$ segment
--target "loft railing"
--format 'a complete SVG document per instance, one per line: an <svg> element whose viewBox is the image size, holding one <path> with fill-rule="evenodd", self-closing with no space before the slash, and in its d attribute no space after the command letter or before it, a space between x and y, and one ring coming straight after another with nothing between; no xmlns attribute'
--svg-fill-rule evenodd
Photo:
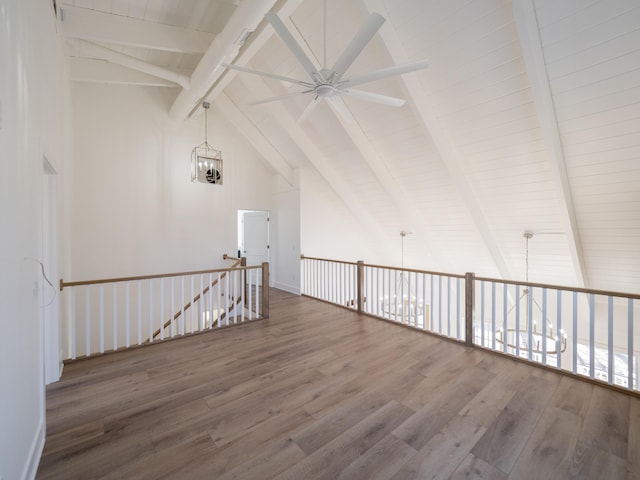
<svg viewBox="0 0 640 480"><path fill-rule="evenodd" d="M365 264L301 256L302 264L302 294L391 321L467 344L499 352L530 362L629 391L639 392L638 361L640 354L640 329L636 324L640 314L640 295L580 288L478 277L471 273L463 275Z"/></svg>
<svg viewBox="0 0 640 480"><path fill-rule="evenodd" d="M268 262L258 266L242 266L239 259L224 255L224 258L235 262L232 267L197 271L70 282L60 281L60 289L62 293L66 335L65 359L69 360L141 345L261 318L269 318L269 267Z"/></svg>

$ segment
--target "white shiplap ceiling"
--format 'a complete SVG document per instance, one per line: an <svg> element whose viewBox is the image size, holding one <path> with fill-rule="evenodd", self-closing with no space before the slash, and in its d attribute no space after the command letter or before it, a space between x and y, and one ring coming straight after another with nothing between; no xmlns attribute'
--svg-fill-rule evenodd
<svg viewBox="0 0 640 480"><path fill-rule="evenodd" d="M323 0L67 0L62 3L61 31L67 39L72 78L77 81L129 83L174 88L177 96L170 113L179 120L195 113L203 100L214 102L253 145L262 145L266 161L289 182L294 168L310 165L317 169L344 203L382 244L395 245L400 229L415 232L406 245L406 264L431 269L524 279L524 230L534 231L530 246L530 280L632 292L640 291L640 4L635 0L402 0L327 0L326 64L332 64L371 12L380 13L388 20L347 72L357 74L427 57L429 69L364 85L364 90L407 99L405 106L395 108L347 98L345 102L357 121L350 123L322 104L303 122L297 122L309 97L295 97L254 107L246 103L296 90L280 81L225 70L219 64L226 62L304 80L306 74L262 16L275 10L320 66L324 61ZM245 44L240 40L253 31Z"/></svg>

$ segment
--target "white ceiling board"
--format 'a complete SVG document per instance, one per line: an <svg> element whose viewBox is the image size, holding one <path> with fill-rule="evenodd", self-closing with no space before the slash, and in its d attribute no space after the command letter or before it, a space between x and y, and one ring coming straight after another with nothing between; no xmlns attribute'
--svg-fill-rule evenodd
<svg viewBox="0 0 640 480"><path fill-rule="evenodd" d="M622 17L633 17L634 11L638 6L636 0L614 0L585 1L574 4L576 8L562 12L562 6L554 5L549 5L550 9L542 6L549 0L541 1L535 0L536 14L544 46L566 42L584 35L584 47L590 47L615 36L617 31L624 30L625 22ZM550 62L555 61L559 55L565 53L562 47L558 52L549 58ZM605 31L594 31L599 24L608 24Z"/></svg>
<svg viewBox="0 0 640 480"><path fill-rule="evenodd" d="M640 29L628 33L620 35L610 40L590 48L586 48L578 52L559 59L553 62L547 63L547 69L550 79L561 77L578 72L583 72L610 59L612 50L616 50L616 55L622 57L627 56L632 59L637 57L633 54L637 52L637 45L640 44Z"/></svg>
<svg viewBox="0 0 640 480"><path fill-rule="evenodd" d="M224 91L232 105L225 104L249 137L291 168L317 169L335 194L326 208L348 209L373 237L380 237L390 252L399 252L398 230L417 227L406 244L412 266L438 268L439 256L449 259L448 266L459 273L470 270L489 276L523 278L523 230L530 229L537 233L532 240L532 280L552 283L581 284L572 266L577 250L573 236L579 235L590 285L611 289L637 290L639 275L640 171L640 4L635 0L327 0L326 64L332 65L373 9L388 19L347 72L348 76L426 57L429 69L363 85L362 90L407 100L403 107L393 108L349 98L344 101L356 120L354 125L344 125L324 102L302 123L297 122L310 97L296 97L251 108L245 103L297 90L292 84L219 69L213 61L207 68L202 96L193 89L183 99L190 108ZM132 20L147 32L166 26L219 37L243 0L64 0L60 3L107 18L101 24ZM258 28L237 56L238 65L306 80L307 75L274 30L260 18ZM272 5L318 66L325 61L323 0L279 0ZM102 46L156 66L191 76L201 61L202 53L169 52L125 42L116 27L105 32ZM103 81L153 85L167 83L131 70L85 58L73 58L70 70L87 81ZM526 37L514 14L514 5L524 5L533 8ZM532 62L530 37L537 41L537 58ZM69 49L68 56L84 55L80 49ZM544 236L538 232L559 232L563 235ZM574 223L567 219L573 202ZM169 36L158 41L174 44ZM547 84L546 98L539 92Z"/></svg>
<svg viewBox="0 0 640 480"><path fill-rule="evenodd" d="M72 57L69 60L69 65L70 77L72 81L98 83L147 86L158 87L169 87L174 88L178 86L173 82L119 65L103 60Z"/></svg>
<svg viewBox="0 0 640 480"><path fill-rule="evenodd" d="M640 168L638 161L640 154L640 78L638 72L640 29L634 19L640 16L637 2L619 1L615 2L595 2L581 9L575 9L554 20L551 8L546 6L549 25L539 30L549 73L549 85L554 97L576 212L576 216L583 240L586 265L593 287L610 288L626 291L637 289L637 270L640 266ZM546 3L537 1L536 6Z"/></svg>
<svg viewBox="0 0 640 480"><path fill-rule="evenodd" d="M184 53L203 53L207 48L213 39L213 35L203 32L191 31L167 25L149 22L133 18L114 15L94 10L64 6L64 21L61 22L63 35L70 38L79 38L90 41L121 45L135 46L145 48Z"/></svg>
<svg viewBox="0 0 640 480"><path fill-rule="evenodd" d="M562 34L562 39L553 41L549 32L544 32L546 43L550 48L545 56L548 62L552 64L566 58L607 42L614 41L629 32L636 32L640 23L640 9L637 5L628 7L620 13L611 2L600 2L598 11L592 12L591 21L588 26L582 29L575 29L575 22L572 29L568 29L563 24L559 30ZM600 28L600 23L607 24L607 28ZM566 37L568 32L574 33L570 37Z"/></svg>
<svg viewBox="0 0 640 480"><path fill-rule="evenodd" d="M116 15L124 16L128 16L129 12L129 8L130 2L129 0L111 0L111 8L109 12Z"/></svg>
<svg viewBox="0 0 640 480"><path fill-rule="evenodd" d="M362 224L365 229L371 231L383 244L387 244L387 237L390 231L399 231L400 226L396 226L391 230L381 228L387 222L381 222L380 218L386 214L398 221L397 216L393 217L393 211L389 212L391 202L383 195L377 195L375 199L370 197L364 201L357 193L358 189L353 186L369 179L369 186L376 187L375 182L370 173L362 170L362 165L356 169L354 174L349 174L348 161L357 164L357 152L346 150L347 156L343 152L338 156L326 151L312 140L281 103L276 102L260 106L272 118L277 118L299 150L304 153L310 163L333 189L346 206ZM240 80L251 89L261 95L268 96L272 94L264 81L256 77L250 76ZM323 146L329 146L331 138L318 137L323 140ZM370 193L378 189L364 188L365 192ZM269 135L272 139L273 131Z"/></svg>
<svg viewBox="0 0 640 480"><path fill-rule="evenodd" d="M189 88L190 81L188 76L169 69L145 62L139 59L110 49L97 44L78 39L70 39L66 42L75 42L77 45L77 49L83 57L105 60L115 64L123 66L176 83L184 88Z"/></svg>
<svg viewBox="0 0 640 480"><path fill-rule="evenodd" d="M129 8L129 16L133 18L144 19L149 1L150 0L131 0Z"/></svg>
<svg viewBox="0 0 640 480"><path fill-rule="evenodd" d="M606 79L578 87L573 87L565 92L557 91L553 101L559 113L559 118L566 118L570 116L566 111L578 110L577 116L585 116L579 110L579 105L590 101L602 102L605 96L606 108L611 109L609 97L613 94L622 93L622 97L632 95L635 91L634 86L640 82L640 68L639 68L608 77ZM622 108L637 101L637 94L635 100L630 98L627 103L622 103ZM608 95L603 94L603 87L605 87Z"/></svg>
<svg viewBox="0 0 640 480"><path fill-rule="evenodd" d="M468 242L466 248L458 249L459 255L462 251L469 255L481 258L483 262L470 262L466 265L473 265L476 272L486 272L490 275L498 273L509 278L508 270L499 252L483 217L483 213L467 183L461 162L448 134L441 129L442 113L434 113L439 109L425 96L424 88L419 82L420 77L429 80L432 66L425 73L419 72L415 75L403 75L403 82L413 104L417 106L416 111L420 119L435 142L436 147L446 166L449 175L443 184L450 185L457 194L453 196L459 205L457 218L466 224L467 235L457 235L457 239L467 238ZM383 26L380 33L395 63L406 61L407 55L405 48L408 42L404 40L413 34L407 32L408 28L400 30ZM385 16L392 18L393 13L385 10L385 6L378 2L365 2L370 10L383 11ZM451 238L440 237L442 242L450 245ZM412 2L411 7L420 9L419 2ZM440 205L436 203L434 211L437 211ZM396 5L387 7L392 10ZM432 56L426 55L430 60Z"/></svg>
<svg viewBox="0 0 640 480"><path fill-rule="evenodd" d="M267 161L272 168L277 172L292 186L294 182L293 177L293 170L282 155L269 141L251 121L248 117L246 117L226 95L220 95L215 102L216 107L225 113L228 119L245 137L253 146Z"/></svg>

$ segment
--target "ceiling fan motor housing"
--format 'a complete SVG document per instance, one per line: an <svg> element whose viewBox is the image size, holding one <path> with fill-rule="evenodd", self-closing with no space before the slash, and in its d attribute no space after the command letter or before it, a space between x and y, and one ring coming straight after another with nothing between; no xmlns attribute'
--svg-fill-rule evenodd
<svg viewBox="0 0 640 480"><path fill-rule="evenodd" d="M315 92L318 97L322 97L323 98L329 97L333 95L335 91L335 89L332 85L326 84L320 84L322 85L317 85L315 88Z"/></svg>

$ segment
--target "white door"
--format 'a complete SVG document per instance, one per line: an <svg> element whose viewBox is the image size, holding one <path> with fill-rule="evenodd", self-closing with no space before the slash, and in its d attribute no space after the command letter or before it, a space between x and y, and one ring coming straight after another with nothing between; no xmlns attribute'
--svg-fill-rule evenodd
<svg viewBox="0 0 640 480"><path fill-rule="evenodd" d="M242 229L243 234L242 245L242 256L246 257L248 266L258 265L269 261L269 212L265 211L248 211L243 214L242 221L243 222Z"/></svg>

